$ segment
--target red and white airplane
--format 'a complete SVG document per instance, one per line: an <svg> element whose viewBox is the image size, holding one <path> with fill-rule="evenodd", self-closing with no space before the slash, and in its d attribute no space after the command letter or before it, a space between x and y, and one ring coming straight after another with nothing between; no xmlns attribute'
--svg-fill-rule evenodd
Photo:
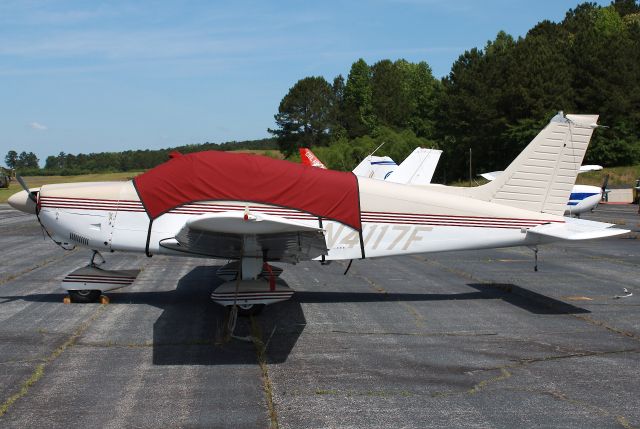
<svg viewBox="0 0 640 429"><path fill-rule="evenodd" d="M278 276L280 272L271 262L295 263L307 260L346 260L421 253L517 246L535 246L556 241L592 239L627 233L610 224L565 218L563 212L597 120L596 115L559 115L554 117L502 174L490 183L474 188L460 188L438 185L414 186L358 177L354 174L321 169L254 155L212 151L179 156L128 181L45 185L38 189L22 191L10 197L9 204L19 210L35 214L52 239L64 248L83 246L98 252L111 251L227 259L236 261L222 268L218 274L229 279L213 292L212 298L219 303L250 313L263 305L288 299L294 293ZM101 292L126 286L135 280L137 271L102 271L92 260L90 265L70 273L62 282L74 301L85 302L97 299Z"/></svg>

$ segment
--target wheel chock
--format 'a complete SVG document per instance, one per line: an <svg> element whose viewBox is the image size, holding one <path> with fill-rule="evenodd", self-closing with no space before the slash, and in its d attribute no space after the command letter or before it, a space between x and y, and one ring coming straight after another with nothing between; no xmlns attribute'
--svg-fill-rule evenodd
<svg viewBox="0 0 640 429"><path fill-rule="evenodd" d="M102 304L109 304L110 302L110 300L108 296L104 295L100 295L99 299L99 303Z"/></svg>
<svg viewBox="0 0 640 429"><path fill-rule="evenodd" d="M65 295L63 298L63 303L65 304L69 304L73 301L71 301L71 297L69 295Z"/></svg>

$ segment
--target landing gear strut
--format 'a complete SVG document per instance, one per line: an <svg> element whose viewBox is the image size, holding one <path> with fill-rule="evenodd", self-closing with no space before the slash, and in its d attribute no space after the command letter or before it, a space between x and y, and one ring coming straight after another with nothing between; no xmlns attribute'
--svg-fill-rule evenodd
<svg viewBox="0 0 640 429"><path fill-rule="evenodd" d="M84 289L80 290L68 290L69 295L71 302L76 303L90 303L97 302L102 294L102 290L92 289ZM90 259L89 266L95 268L102 264L106 262L104 258L98 250L92 250L92 255ZM96 257L99 257L100 261L96 263Z"/></svg>
<svg viewBox="0 0 640 429"><path fill-rule="evenodd" d="M237 314L245 317L259 314L266 305L290 299L294 292L279 276L283 269L272 266L258 258L245 258L240 261L230 263L220 268L217 273L219 277L227 280L211 293L211 297L213 301L226 307L237 306Z"/></svg>

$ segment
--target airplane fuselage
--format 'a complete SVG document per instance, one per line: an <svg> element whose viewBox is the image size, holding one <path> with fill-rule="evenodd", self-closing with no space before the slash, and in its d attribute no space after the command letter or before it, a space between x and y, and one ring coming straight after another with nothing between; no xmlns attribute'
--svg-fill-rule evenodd
<svg viewBox="0 0 640 429"><path fill-rule="evenodd" d="M185 204L175 208L155 219L150 229L149 218L131 182L110 182L52 185L43 186L39 192L39 218L54 240L66 246L78 245L100 251L144 252L182 256L194 256L163 247L160 243L174 238L177 231L191 218L214 213L251 211L277 216L311 226L324 228L328 251L327 260L353 259L407 254L540 244L540 239L526 234L527 229L543 224L564 222L562 217L505 206L458 196L451 196L421 188L361 178L359 184L362 232L341 223L289 208L239 201L202 201Z"/></svg>

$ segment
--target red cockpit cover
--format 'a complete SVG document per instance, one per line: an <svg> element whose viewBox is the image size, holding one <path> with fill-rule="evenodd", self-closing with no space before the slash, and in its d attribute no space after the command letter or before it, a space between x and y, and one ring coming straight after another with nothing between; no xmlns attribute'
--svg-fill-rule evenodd
<svg viewBox="0 0 640 429"><path fill-rule="evenodd" d="M213 151L205 151L176 157L136 177L134 184L149 217L153 219L174 208L188 203L200 201L243 201L267 204L291 208L340 222L357 230L361 230L358 183L355 174L321 169L255 155Z"/></svg>

